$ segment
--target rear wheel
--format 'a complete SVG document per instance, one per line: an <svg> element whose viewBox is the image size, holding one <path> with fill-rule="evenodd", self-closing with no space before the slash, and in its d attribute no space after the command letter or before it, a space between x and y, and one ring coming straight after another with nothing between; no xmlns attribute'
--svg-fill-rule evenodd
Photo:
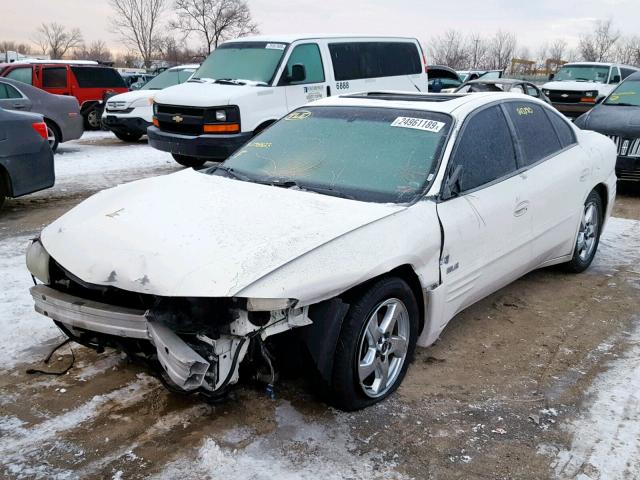
<svg viewBox="0 0 640 480"><path fill-rule="evenodd" d="M565 264L565 269L570 272L575 273L581 273L589 267L595 256L599 243L602 226L602 222L604 217L602 200L600 196L596 191L592 191L585 202L581 218L581 222L576 241L573 257L571 261Z"/></svg>
<svg viewBox="0 0 640 480"><path fill-rule="evenodd" d="M47 131L48 141L52 151L55 153L57 149L61 139L61 135L59 131L57 126L52 122L46 119L45 122L47 127Z"/></svg>
<svg viewBox="0 0 640 480"><path fill-rule="evenodd" d="M92 130L97 130L101 128L100 109L94 105L84 116L85 124L85 128Z"/></svg>
<svg viewBox="0 0 640 480"><path fill-rule="evenodd" d="M123 132L114 132L115 136L119 139L125 142L135 142L139 140L142 136L143 135L139 133Z"/></svg>
<svg viewBox="0 0 640 480"><path fill-rule="evenodd" d="M198 168L202 167L206 162L207 160L196 157L191 157L182 155L172 154L174 160L181 165L186 166L184 167Z"/></svg>
<svg viewBox="0 0 640 480"><path fill-rule="evenodd" d="M329 388L332 401L336 406L344 410L357 410L373 404L385 398L398 388L405 375L416 346L419 313L417 303L410 287L401 278L385 278L376 283L352 304L343 324L335 354L332 382Z"/></svg>

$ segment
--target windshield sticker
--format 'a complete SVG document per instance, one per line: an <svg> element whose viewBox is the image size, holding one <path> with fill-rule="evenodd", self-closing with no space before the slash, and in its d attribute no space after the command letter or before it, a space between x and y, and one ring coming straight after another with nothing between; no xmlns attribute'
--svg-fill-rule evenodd
<svg viewBox="0 0 640 480"><path fill-rule="evenodd" d="M285 120L304 120L310 117L312 112L308 111L302 110L301 111L297 111L290 114L285 117Z"/></svg>
<svg viewBox="0 0 640 480"><path fill-rule="evenodd" d="M267 49L284 50L286 46L285 44L275 43L267 43L265 48Z"/></svg>
<svg viewBox="0 0 640 480"><path fill-rule="evenodd" d="M392 127L396 127L416 129L430 132L435 133L439 133L445 125L445 123L427 119L407 117L397 117L391 124Z"/></svg>
<svg viewBox="0 0 640 480"><path fill-rule="evenodd" d="M521 106L516 109L516 112L521 116L526 116L531 115L535 113L532 107L527 107Z"/></svg>

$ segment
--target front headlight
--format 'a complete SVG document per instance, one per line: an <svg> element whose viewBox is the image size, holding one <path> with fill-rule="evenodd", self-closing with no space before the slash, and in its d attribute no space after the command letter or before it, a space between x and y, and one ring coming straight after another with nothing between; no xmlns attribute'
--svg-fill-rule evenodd
<svg viewBox="0 0 640 480"><path fill-rule="evenodd" d="M154 115L157 115L158 111L158 104L154 102L153 105L153 111Z"/></svg>
<svg viewBox="0 0 640 480"><path fill-rule="evenodd" d="M598 91L586 91L584 94L585 97L589 98L593 98L597 97L598 93Z"/></svg>
<svg viewBox="0 0 640 480"><path fill-rule="evenodd" d="M27 249L26 260L26 264L28 269L33 276L45 284L49 284L50 282L49 270L50 258L49 254L47 253L39 239L35 239Z"/></svg>
<svg viewBox="0 0 640 480"><path fill-rule="evenodd" d="M294 299L285 299L263 298L247 298L247 311L262 311L267 312L281 310L285 310L295 305L295 303L298 301Z"/></svg>

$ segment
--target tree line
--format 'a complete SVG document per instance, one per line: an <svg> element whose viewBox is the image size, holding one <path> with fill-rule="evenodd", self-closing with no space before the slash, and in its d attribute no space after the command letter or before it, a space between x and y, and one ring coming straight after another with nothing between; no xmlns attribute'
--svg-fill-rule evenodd
<svg viewBox="0 0 640 480"><path fill-rule="evenodd" d="M518 45L517 38L512 32L499 31L488 37L475 33L465 34L456 30L448 30L444 34L435 36L430 39L427 49L430 64L445 65L458 70L468 69L477 70L509 69L514 59L530 61L538 69L544 69L550 63L555 64L572 61L613 62L640 66L640 35L626 36L609 20L595 20L590 29L582 34L575 49L570 48L566 40L559 38L545 42L533 53L528 47Z"/></svg>

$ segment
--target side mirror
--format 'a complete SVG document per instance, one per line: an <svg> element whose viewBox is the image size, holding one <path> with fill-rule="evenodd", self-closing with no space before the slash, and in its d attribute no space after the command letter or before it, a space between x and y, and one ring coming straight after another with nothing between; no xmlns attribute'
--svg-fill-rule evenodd
<svg viewBox="0 0 640 480"><path fill-rule="evenodd" d="M444 201L454 197L458 196L460 192L460 182L463 166L461 165L457 165L446 180L442 190L441 197Z"/></svg>
<svg viewBox="0 0 640 480"><path fill-rule="evenodd" d="M620 76L621 75L614 75L609 83L611 84L615 84L619 83L621 79Z"/></svg>
<svg viewBox="0 0 640 480"><path fill-rule="evenodd" d="M290 83L296 83L303 82L306 78L306 70L304 65L300 64L293 64L291 74L287 81Z"/></svg>
<svg viewBox="0 0 640 480"><path fill-rule="evenodd" d="M441 80L438 78L436 78L433 82L431 86L430 92L435 93L440 93L442 90L443 86Z"/></svg>
<svg viewBox="0 0 640 480"><path fill-rule="evenodd" d="M552 73L550 74L549 75L548 80L551 81L553 81L554 77L555 79L555 75L556 74Z"/></svg>

